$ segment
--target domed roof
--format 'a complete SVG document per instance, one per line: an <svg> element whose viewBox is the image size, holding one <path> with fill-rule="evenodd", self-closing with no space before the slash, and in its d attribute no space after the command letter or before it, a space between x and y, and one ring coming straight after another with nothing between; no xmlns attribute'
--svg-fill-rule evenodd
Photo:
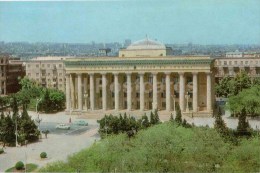
<svg viewBox="0 0 260 173"><path fill-rule="evenodd" d="M152 40L148 38L145 38L145 39L137 41L133 43L126 48L129 50L135 50L139 49L138 50L142 49L146 50L144 49L166 49L165 45L159 42Z"/></svg>

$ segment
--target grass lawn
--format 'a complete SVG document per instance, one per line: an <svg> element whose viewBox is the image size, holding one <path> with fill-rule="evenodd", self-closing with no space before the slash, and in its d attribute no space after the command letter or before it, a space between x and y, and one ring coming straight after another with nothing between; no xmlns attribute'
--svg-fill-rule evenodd
<svg viewBox="0 0 260 173"><path fill-rule="evenodd" d="M36 170L38 166L38 165L31 163L27 164L26 165L26 172L32 172ZM25 169L21 170L16 170L16 168L14 167L12 167L8 169L4 172L25 172Z"/></svg>

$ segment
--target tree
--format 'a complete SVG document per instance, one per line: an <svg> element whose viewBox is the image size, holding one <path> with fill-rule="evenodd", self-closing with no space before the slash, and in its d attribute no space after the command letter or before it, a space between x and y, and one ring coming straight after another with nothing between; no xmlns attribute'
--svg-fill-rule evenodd
<svg viewBox="0 0 260 173"><path fill-rule="evenodd" d="M214 127L220 134L224 136L228 135L228 127L227 129L226 124L222 118L222 116L220 108L218 108L218 112L216 116L215 115L215 120Z"/></svg>
<svg viewBox="0 0 260 173"><path fill-rule="evenodd" d="M237 131L237 135L240 136L251 136L250 128L249 123L246 119L246 110L243 108L241 112L239 114L238 122Z"/></svg>
<svg viewBox="0 0 260 173"><path fill-rule="evenodd" d="M20 120L20 122L19 127L20 125L19 131L20 143L22 143L26 141L32 142L38 140L40 133L35 123L28 114L26 107L26 105L23 105L23 111Z"/></svg>
<svg viewBox="0 0 260 173"><path fill-rule="evenodd" d="M46 88L43 99L39 104L39 109L47 113L50 113L52 110L52 103L50 97L48 88L47 90Z"/></svg>
<svg viewBox="0 0 260 173"><path fill-rule="evenodd" d="M65 95L62 91L56 90L50 90L50 92L49 96L52 103L51 106L52 104L52 111L54 110L59 111L63 110L65 106Z"/></svg>
<svg viewBox="0 0 260 173"><path fill-rule="evenodd" d="M227 108L235 115L239 115L237 114L243 110L244 108L248 116L253 116L251 117L260 116L260 85L256 85L248 89L245 89L238 94L234 96L230 96L228 100Z"/></svg>
<svg viewBox="0 0 260 173"><path fill-rule="evenodd" d="M159 124L160 123L159 114L158 116L158 111L159 110L155 109L154 114L154 124Z"/></svg>
<svg viewBox="0 0 260 173"><path fill-rule="evenodd" d="M177 122L180 126L182 123L182 116L179 104L177 104L176 109L176 115L175 122Z"/></svg>
<svg viewBox="0 0 260 173"><path fill-rule="evenodd" d="M5 115L4 121L2 121L2 125L0 127L0 133L2 137L1 137L4 144L5 147L6 143L8 143L12 145L14 145L15 141L15 125L10 115L9 113L6 117Z"/></svg>

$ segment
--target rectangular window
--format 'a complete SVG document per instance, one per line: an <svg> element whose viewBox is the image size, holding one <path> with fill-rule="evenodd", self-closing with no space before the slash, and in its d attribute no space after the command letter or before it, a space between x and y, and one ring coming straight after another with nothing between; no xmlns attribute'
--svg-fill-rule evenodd
<svg viewBox="0 0 260 173"><path fill-rule="evenodd" d="M229 65L232 65L232 61L229 61Z"/></svg>
<svg viewBox="0 0 260 173"><path fill-rule="evenodd" d="M234 64L237 65L237 61L234 61Z"/></svg>
<svg viewBox="0 0 260 173"><path fill-rule="evenodd" d="M39 73L36 73L36 77L39 77Z"/></svg>
<svg viewBox="0 0 260 173"><path fill-rule="evenodd" d="M39 65L37 63L36 68L39 68Z"/></svg>
<svg viewBox="0 0 260 173"><path fill-rule="evenodd" d="M43 69L45 66L43 63L42 65Z"/></svg>
<svg viewBox="0 0 260 173"><path fill-rule="evenodd" d="M224 61L224 65L227 65L227 61Z"/></svg>

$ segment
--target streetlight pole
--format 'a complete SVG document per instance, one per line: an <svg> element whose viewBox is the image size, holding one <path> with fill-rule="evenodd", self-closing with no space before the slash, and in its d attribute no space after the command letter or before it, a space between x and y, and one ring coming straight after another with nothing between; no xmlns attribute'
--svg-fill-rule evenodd
<svg viewBox="0 0 260 173"><path fill-rule="evenodd" d="M40 119L38 111L38 106L39 102L43 99L39 98L41 99L37 99L36 102L36 108L37 118L35 120L38 125L38 129L39 131L40 123L42 120L43 119Z"/></svg>
<svg viewBox="0 0 260 173"><path fill-rule="evenodd" d="M15 124L15 128L16 142L16 147L18 147L18 137L17 124L17 115L16 118Z"/></svg>

